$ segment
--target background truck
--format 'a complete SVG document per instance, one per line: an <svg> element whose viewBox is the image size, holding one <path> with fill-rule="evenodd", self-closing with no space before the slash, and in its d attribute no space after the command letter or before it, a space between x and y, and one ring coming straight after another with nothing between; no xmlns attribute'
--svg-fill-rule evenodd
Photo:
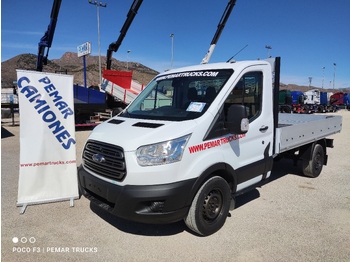
<svg viewBox="0 0 350 262"><path fill-rule="evenodd" d="M293 105L292 112L295 113L310 113L310 109L308 105L305 104L305 100L306 98L303 92L301 91L293 91L291 92L292 98L292 107Z"/></svg>
<svg viewBox="0 0 350 262"><path fill-rule="evenodd" d="M330 112L334 112L337 110L336 106L330 103L327 92L323 92L319 90L315 89L313 90L309 90L304 93L306 99L305 100L305 104L307 104L312 112L321 113Z"/></svg>
<svg viewBox="0 0 350 262"><path fill-rule="evenodd" d="M305 104L305 101L306 97L302 91L301 91L280 90L279 95L279 106L280 110L278 110L282 113L310 113L312 112L310 106Z"/></svg>
<svg viewBox="0 0 350 262"><path fill-rule="evenodd" d="M279 111L282 113L291 113L292 111L292 105L293 107L292 98L292 94L290 90L280 90L279 93Z"/></svg>
<svg viewBox="0 0 350 262"><path fill-rule="evenodd" d="M100 122L109 118L112 116L112 111L107 105L105 101L105 94L91 87L87 88L77 85L73 85L74 97L74 105L75 127L82 127L95 126L100 123Z"/></svg>
<svg viewBox="0 0 350 262"><path fill-rule="evenodd" d="M350 109L350 95L346 93L342 92L337 92L330 96L330 102L333 106L345 108Z"/></svg>
<svg viewBox="0 0 350 262"><path fill-rule="evenodd" d="M112 60L112 53L117 52L143 1L144 0L134 0L128 12L127 17L121 30L118 40L110 44L107 50L106 61L106 68L104 68L102 76L101 91L99 93L93 90L85 91L79 87L75 87L75 94L79 92L84 93L88 92L90 95L79 98L85 98L85 100L78 99L75 101L83 101L80 103L75 103L75 109L76 119L79 120L78 126L95 125L117 114L129 104L143 90L144 85L132 79L132 71L111 70ZM91 97L96 96L91 100L86 101L86 97L93 98Z"/></svg>
<svg viewBox="0 0 350 262"><path fill-rule="evenodd" d="M333 115L279 114L279 105L280 57L276 59L205 64L171 70L160 74L118 115L97 126L91 133L84 147L82 155L82 164L78 169L79 191L86 197L115 216L144 223L171 223L183 219L188 227L199 235L207 236L216 232L223 226L230 210L234 209L236 196L245 192L270 177L274 160L283 157L293 159L294 163L300 162L304 175L310 177L318 177L327 161L327 147L333 147L333 140L326 137L341 131L342 121L340 116Z"/></svg>
<svg viewBox="0 0 350 262"><path fill-rule="evenodd" d="M120 71L111 69L112 61L112 56L113 52L117 52L121 44L141 5L144 0L134 0L128 12L127 17L123 25L118 38L117 41L110 44L107 50L106 61L106 67L103 72L102 83L101 89L105 91L106 97L106 102L108 107L113 109L114 114L119 113L123 109L143 90L144 86L136 81L132 80L132 72L128 71Z"/></svg>
<svg viewBox="0 0 350 262"><path fill-rule="evenodd" d="M143 85L132 79L132 71L123 71L111 70L112 52L116 52L121 44L143 0L134 0L127 15L127 18L123 26L118 39L116 43L111 43L107 51L107 59L106 63L107 67L103 73L102 85L101 87L102 91L90 88L86 88L78 85L73 85L74 93L74 103L75 125L78 127L95 126L105 120L118 113L130 103L143 89ZM50 22L47 29L38 44L38 53L36 67L36 71L43 71L43 66L47 64L49 51L52 44L62 0L54 0L50 17Z"/></svg>

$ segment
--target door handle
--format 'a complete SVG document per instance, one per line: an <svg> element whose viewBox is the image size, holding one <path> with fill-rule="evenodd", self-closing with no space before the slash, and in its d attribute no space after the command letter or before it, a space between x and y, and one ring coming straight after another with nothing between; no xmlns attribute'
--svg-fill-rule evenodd
<svg viewBox="0 0 350 262"><path fill-rule="evenodd" d="M266 131L268 128L269 127L264 125L258 130L261 131Z"/></svg>

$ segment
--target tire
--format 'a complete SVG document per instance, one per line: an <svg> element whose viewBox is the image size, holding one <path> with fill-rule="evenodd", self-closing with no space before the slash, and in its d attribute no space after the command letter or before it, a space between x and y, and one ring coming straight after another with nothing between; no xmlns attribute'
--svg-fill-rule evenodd
<svg viewBox="0 0 350 262"><path fill-rule="evenodd" d="M323 164L324 164L325 154L323 148L320 144L316 144L314 147L312 154L311 159L303 159L303 172L305 176L315 178L319 176L322 170Z"/></svg>
<svg viewBox="0 0 350 262"><path fill-rule="evenodd" d="M229 186L227 182L222 177L215 176L206 181L198 191L194 198L190 208L188 214L184 220L189 229L203 236L208 236L218 231L224 224L228 215L230 207L231 201L231 191Z"/></svg>
<svg viewBox="0 0 350 262"><path fill-rule="evenodd" d="M288 106L284 107L284 111L283 109L284 113L291 113L291 108Z"/></svg>

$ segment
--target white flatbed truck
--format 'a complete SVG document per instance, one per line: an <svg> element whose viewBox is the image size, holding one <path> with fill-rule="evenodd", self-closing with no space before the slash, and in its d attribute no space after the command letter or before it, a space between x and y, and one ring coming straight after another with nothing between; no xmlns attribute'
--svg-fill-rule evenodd
<svg viewBox="0 0 350 262"><path fill-rule="evenodd" d="M82 155L82 164L78 170L79 189L82 194L102 208L119 217L129 220L147 223L172 223L183 219L189 228L200 235L206 236L215 233L223 226L230 210L234 208L236 196L255 186L262 181L270 177L274 159L282 157L292 158L296 162L301 160L304 175L316 178L327 163L327 147L333 147L333 140L326 137L341 131L342 125L341 116L329 115L310 115L282 114L278 112L279 74L280 58L277 59L206 64L177 69L162 73L154 78L126 109L116 116L96 127L91 133L85 145Z"/></svg>

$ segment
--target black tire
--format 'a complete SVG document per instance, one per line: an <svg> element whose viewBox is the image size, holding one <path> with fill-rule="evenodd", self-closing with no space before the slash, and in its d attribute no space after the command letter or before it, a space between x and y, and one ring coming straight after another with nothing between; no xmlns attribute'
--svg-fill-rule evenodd
<svg viewBox="0 0 350 262"><path fill-rule="evenodd" d="M290 106L286 106L283 108L283 112L286 113L291 113L291 107Z"/></svg>
<svg viewBox="0 0 350 262"><path fill-rule="evenodd" d="M320 144L316 144L314 147L312 154L311 159L303 159L303 171L304 175L310 177L315 178L319 176L322 170L322 169L324 162L325 154L323 148Z"/></svg>
<svg viewBox="0 0 350 262"><path fill-rule="evenodd" d="M199 234L203 236L207 236L212 234L218 231L224 224L226 220L230 208L231 200L231 191L229 186L227 182L222 177L215 176L206 181L198 191L194 198L187 216L184 220L186 224L190 229Z"/></svg>

